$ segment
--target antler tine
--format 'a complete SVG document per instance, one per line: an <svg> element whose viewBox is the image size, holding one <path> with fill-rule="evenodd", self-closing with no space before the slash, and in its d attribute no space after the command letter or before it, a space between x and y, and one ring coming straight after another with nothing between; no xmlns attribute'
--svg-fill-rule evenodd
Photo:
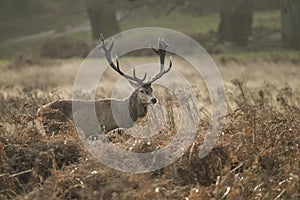
<svg viewBox="0 0 300 200"><path fill-rule="evenodd" d="M157 80L159 79L165 74L171 70L172 64L172 57L170 57L170 62L168 67L165 71L164 65L161 66L163 66L160 70L160 72L151 78L149 82L146 83L152 83Z"/></svg>
<svg viewBox="0 0 300 200"><path fill-rule="evenodd" d="M160 54L161 52L160 56L160 60L162 65L164 65L165 56L166 52L166 49L169 45L166 43L165 43L164 39L161 39L159 42L159 49L161 50Z"/></svg>
<svg viewBox="0 0 300 200"><path fill-rule="evenodd" d="M143 78L141 79L136 76L135 69L133 69L133 77L125 74L125 73L120 70L119 62L116 54L116 61L117 67L113 62L111 56L111 52L114 45L114 40L113 38L110 46L107 50L107 41L106 43L102 33L100 35L102 43L102 45L97 48L99 48L103 50L105 55L106 59L112 68L122 76L127 79L131 81L135 82L139 84L143 84L143 82L146 78L146 73L145 73Z"/></svg>
<svg viewBox="0 0 300 200"><path fill-rule="evenodd" d="M134 78L139 80L141 84L146 78L147 74L148 73L145 73L143 78L141 79L136 76L135 68L133 68L133 74Z"/></svg>
<svg viewBox="0 0 300 200"><path fill-rule="evenodd" d="M170 70L172 66L172 57L170 57L170 61L169 66L165 71L164 64L166 52L166 49L169 45L166 43L165 43L164 39L160 39L160 37L158 41L159 45L159 49L154 49L156 48L152 47L153 51L159 55L160 57L160 69L159 73L152 77L147 83L148 84L150 84L162 77L165 74L170 71Z"/></svg>
<svg viewBox="0 0 300 200"><path fill-rule="evenodd" d="M172 66L172 56L170 56L169 65L168 69L164 71L166 72L165 73L169 72Z"/></svg>
<svg viewBox="0 0 300 200"><path fill-rule="evenodd" d="M160 54L160 48L157 49L155 48L151 45L152 50L158 55ZM160 43L161 38L159 38L158 41Z"/></svg>
<svg viewBox="0 0 300 200"><path fill-rule="evenodd" d="M104 43L104 39L105 40L103 35L104 34L100 33L100 37L103 44Z"/></svg>

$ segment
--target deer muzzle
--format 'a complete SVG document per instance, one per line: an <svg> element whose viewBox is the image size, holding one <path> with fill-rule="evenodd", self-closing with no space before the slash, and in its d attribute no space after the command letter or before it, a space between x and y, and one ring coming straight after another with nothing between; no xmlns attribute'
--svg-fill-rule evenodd
<svg viewBox="0 0 300 200"><path fill-rule="evenodd" d="M150 101L151 103L152 104L154 105L156 102L157 104L157 100L154 96L153 99L152 97Z"/></svg>

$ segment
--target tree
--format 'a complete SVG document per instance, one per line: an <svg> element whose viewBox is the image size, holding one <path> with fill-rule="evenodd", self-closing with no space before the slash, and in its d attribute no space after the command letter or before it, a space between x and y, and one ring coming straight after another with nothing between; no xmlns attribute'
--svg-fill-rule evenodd
<svg viewBox="0 0 300 200"><path fill-rule="evenodd" d="M118 23L116 18L116 14L114 4L115 1L111 0L86 0L86 6L92 29L92 33L93 39L98 40L101 32L106 37L107 37L111 36L120 32L119 24Z"/></svg>
<svg viewBox="0 0 300 200"><path fill-rule="evenodd" d="M288 46L293 48L300 49L300 1L298 0L281 0L281 4L282 26L282 37L284 44Z"/></svg>
<svg viewBox="0 0 300 200"><path fill-rule="evenodd" d="M218 29L218 33L220 41L230 41L235 43L239 45L246 45L252 32L252 27L253 5L253 0L220 0L220 21Z"/></svg>

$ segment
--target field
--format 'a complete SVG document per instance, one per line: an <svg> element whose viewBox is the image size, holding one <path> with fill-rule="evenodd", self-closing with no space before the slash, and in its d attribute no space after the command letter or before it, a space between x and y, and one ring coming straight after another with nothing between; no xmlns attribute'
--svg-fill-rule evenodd
<svg viewBox="0 0 300 200"><path fill-rule="evenodd" d="M212 151L201 160L198 156L198 149L202 142L210 121L208 108L210 103L205 85L196 79L191 71L182 70L183 75L187 76L195 85L198 98L201 102L199 113L203 116L195 138L192 144L177 161L158 171L138 174L121 172L108 167L91 156L83 146L71 124L61 125L57 133L45 133L37 119L36 112L39 106L56 99L71 97L73 82L82 59L55 60L20 58L8 62L1 62L1 80L0 150L0 199L168 199L296 199L300 198L299 171L300 144L299 125L300 115L299 64L288 60L282 61L259 60L239 62L215 58L225 83L228 106L225 125L217 143ZM113 144L133 152L150 152L157 148L165 146L172 136L179 122L176 117L169 117L160 132L149 139L137 140L127 134L127 130L115 131L108 134ZM154 85L154 92L161 104L171 115L175 115L176 109L175 99L168 93L157 93L159 87ZM125 65L147 62L153 57L133 57L122 60ZM117 79L116 74L108 72L103 88L109 88ZM183 68L184 62L174 59L179 70ZM101 90L100 97L110 96L109 90Z"/></svg>
<svg viewBox="0 0 300 200"><path fill-rule="evenodd" d="M161 169L145 173L136 173L122 172L109 167L92 156L85 147L72 123L49 122L55 129L44 129L37 112L39 107L57 99L72 99L73 84L82 60L92 48L90 29L85 8L74 3L74 8L64 9L69 5L66 1L64 7L58 2L48 2L47 14L41 14L40 18L33 15L28 20L20 16L13 24L9 21L2 23L3 29L0 49L0 199L187 199L300 199L300 55L298 51L286 48L281 43L280 10L255 11L253 21L253 33L247 46L241 47L228 43L219 43L217 36L219 13L205 13L189 12L177 8L168 14L155 12L146 14L143 9L119 22L122 31L137 27L156 26L173 29L189 35L203 45L216 63L224 82L227 107L224 126L215 146L205 158L199 158L198 152L210 127L211 119L212 104L205 81L199 77L187 62L173 55L173 68L191 83L197 102L191 109L190 115L182 117L175 94L160 85L154 84L154 94L158 99L158 105L152 106L147 116L138 122L138 128L114 130L105 135L111 144L133 153L145 153L160 149L169 144L182 124L182 120L186 120L185 128L195 122L190 120L195 114L200 117L196 132L196 136L175 162ZM125 96L131 93L129 85L120 83L116 86L119 76L109 69L100 80L96 93L96 98L110 98L115 86ZM121 68L127 70L140 64L157 62L158 58L142 53L130 54L120 58ZM138 136L141 130L150 125L159 128L149 129L152 136L148 138L132 137L131 132ZM125 160L124 163L134 166L139 164L150 165L140 160ZM187 91L179 85L174 84L177 94L185 96ZM154 115L159 105L163 110L165 115ZM176 82L175 78L169 77L168 82ZM186 98L187 106L191 102L190 98ZM185 145L185 139L178 146ZM190 129L183 130L188 135ZM74 18L73 10L77 13Z"/></svg>

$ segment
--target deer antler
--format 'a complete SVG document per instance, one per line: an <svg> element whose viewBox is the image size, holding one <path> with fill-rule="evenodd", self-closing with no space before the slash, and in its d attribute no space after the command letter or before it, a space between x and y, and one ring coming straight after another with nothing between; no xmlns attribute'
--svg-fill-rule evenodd
<svg viewBox="0 0 300 200"><path fill-rule="evenodd" d="M159 49L154 49L156 48L152 47L153 51L159 55L160 57L160 72L151 78L148 82L144 83L145 84L150 84L159 79L165 74L170 71L170 70L172 66L172 57L170 57L170 61L169 66L165 71L164 60L165 62L166 49L169 45L162 39L159 39L158 44L159 42Z"/></svg>
<svg viewBox="0 0 300 200"><path fill-rule="evenodd" d="M141 79L137 77L135 72L135 68L133 68L133 76L126 75L125 73L121 71L119 66L119 62L116 55L116 59L117 67L113 62L111 57L111 53L114 43L114 39L113 39L111 44L109 48L107 50L107 41L106 43L102 34L100 36L102 41L102 45L97 48L99 48L103 50L106 58L111 67L122 76L127 79L131 81L135 82L139 84L144 84L143 81L144 81L146 77L146 72L143 78Z"/></svg>
<svg viewBox="0 0 300 200"><path fill-rule="evenodd" d="M109 48L107 48L107 43L104 39L103 35L101 34L102 45L97 48L99 48L103 50L106 58L111 67L122 76L130 81L132 81L141 85L151 84L155 81L159 79L165 74L170 71L170 70L172 66L172 57L170 57L170 61L169 66L166 70L164 64L166 52L166 48L170 45L166 44L163 39L159 39L158 44L159 42L159 47L160 48L156 49L152 46L153 51L159 55L160 57L160 72L149 79L149 81L145 81L146 77L147 74L145 73L143 78L139 78L137 77L135 72L135 68L133 68L133 76L126 75L125 73L121 71L119 66L119 62L116 55L116 63L117 65L114 64L111 57L111 51L113 47L114 43L114 38Z"/></svg>

